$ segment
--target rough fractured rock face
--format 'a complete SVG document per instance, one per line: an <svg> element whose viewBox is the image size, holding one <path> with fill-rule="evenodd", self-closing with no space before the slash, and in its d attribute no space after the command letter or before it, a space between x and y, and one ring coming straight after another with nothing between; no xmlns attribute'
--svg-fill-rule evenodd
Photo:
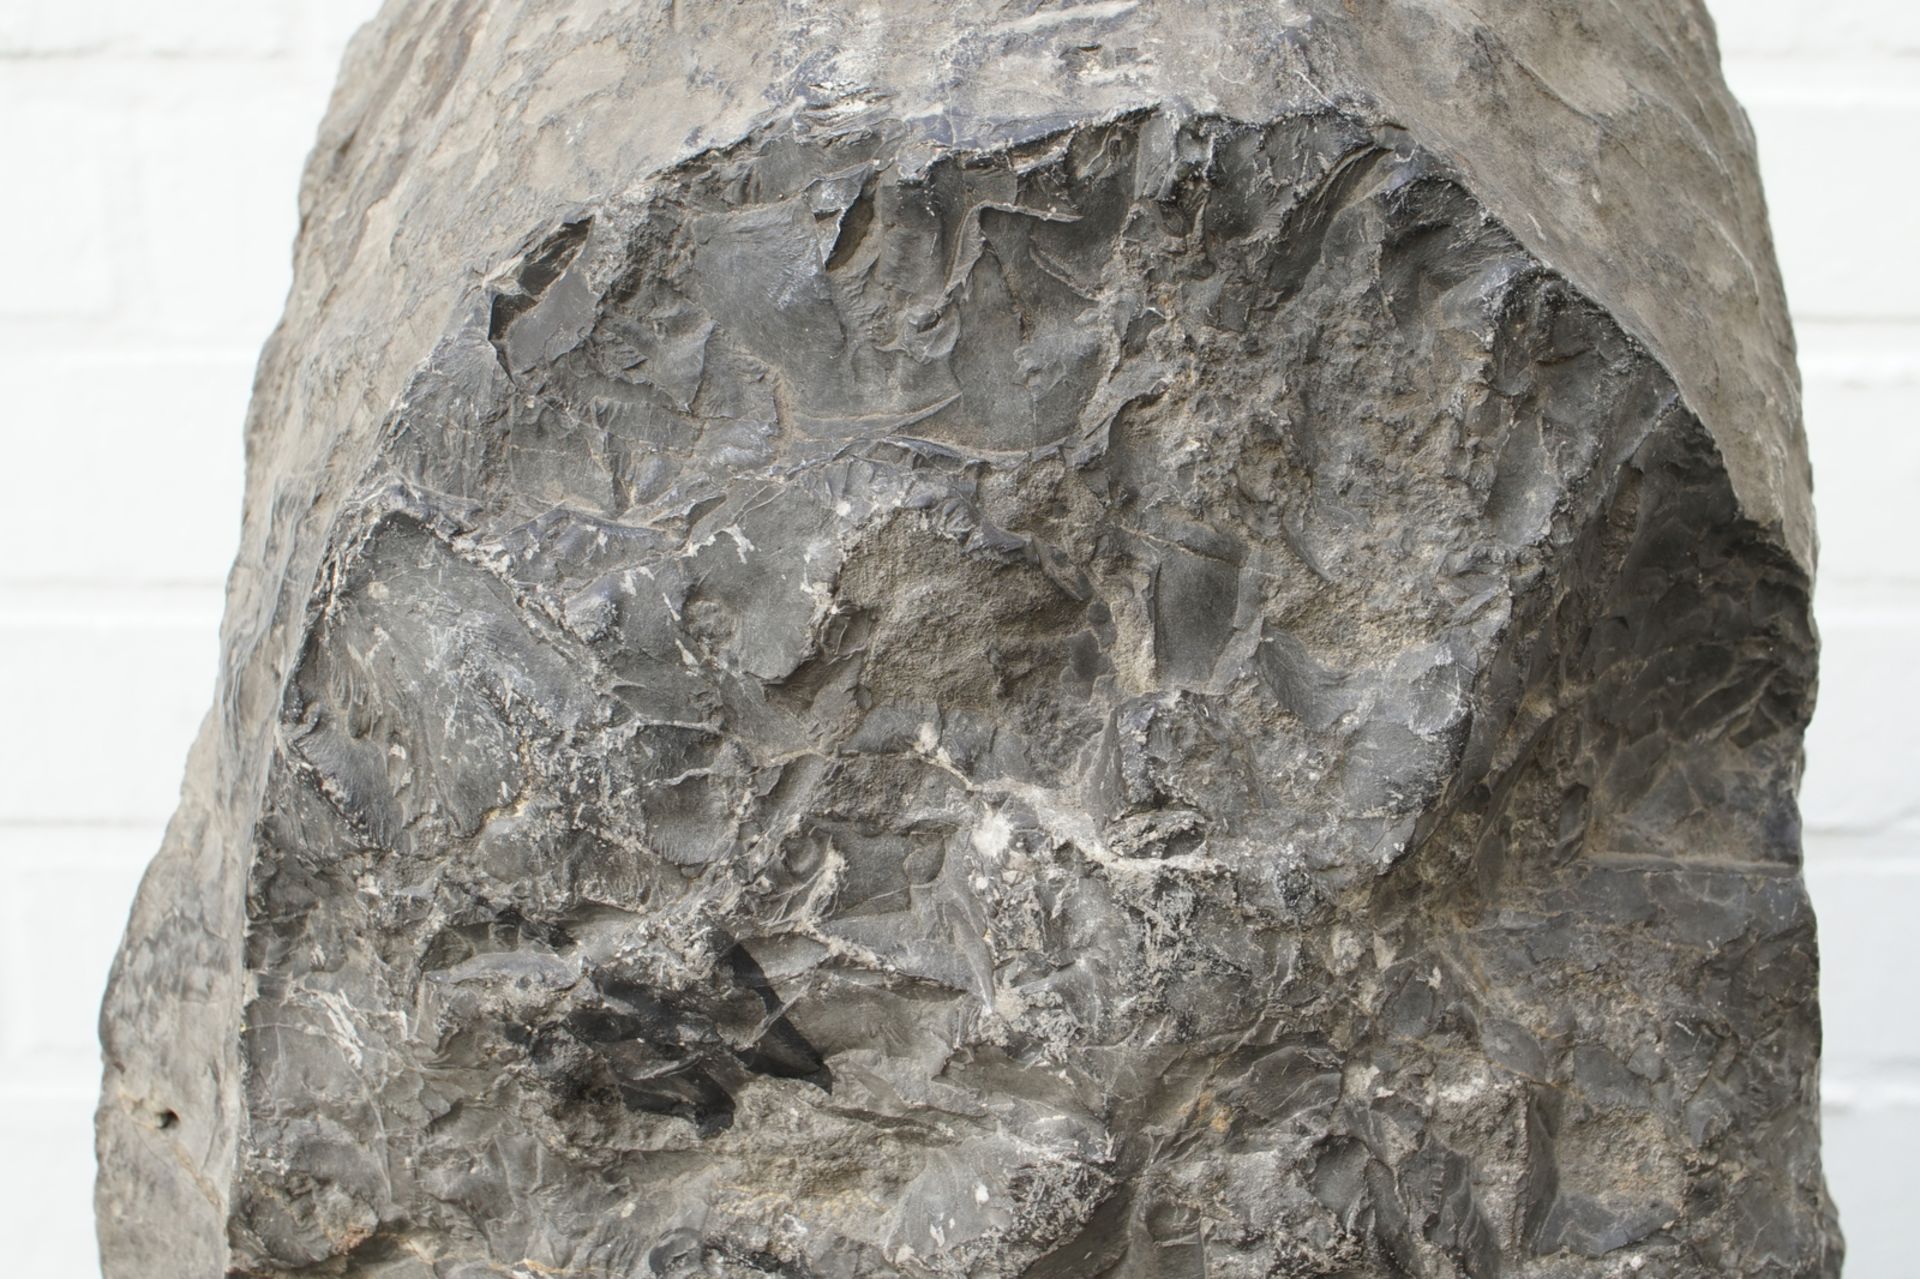
<svg viewBox="0 0 1920 1279"><path fill-rule="evenodd" d="M244 1023L235 1025L220 1263L241 1275L1327 1276L1816 1274L1838 1266L1817 1160L1813 923L1797 873L1796 777L1815 661L1804 567L1732 492L1717 443L1641 340L1519 242L1447 166L1401 129L1330 108L1248 122L1164 105L981 145L947 145L881 112L798 110L545 225L472 293L341 490L283 678L244 863ZM167 956L136 919L116 998ZM157 1095L135 1117L216 1130L224 1118ZM103 1151L114 1151L114 1003Z"/></svg>

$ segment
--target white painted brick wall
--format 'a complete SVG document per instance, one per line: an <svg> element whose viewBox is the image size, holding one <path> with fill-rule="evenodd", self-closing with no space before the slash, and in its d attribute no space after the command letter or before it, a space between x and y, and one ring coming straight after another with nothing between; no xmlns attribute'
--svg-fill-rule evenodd
<svg viewBox="0 0 1920 1279"><path fill-rule="evenodd" d="M285 297L297 177L344 41L376 0L0 0L0 243L9 247L0 300L0 433L0 1026L0 1200L9 1273L60 1278L92 1274L90 1113L97 1081L94 1010L128 900L171 808L185 752L212 690L220 590L238 523L241 423L255 356ZM1904 955L1920 915L1920 542L1911 532L1920 486L1920 180L1900 156L1920 127L1920 4L1910 0L1717 0L1728 75L1754 119L1801 341L1824 546L1818 605L1827 654L1805 793L1809 877L1823 924L1828 1169L1850 1240L1851 1279L1920 1277L1903 1229L1915 1206L1910 1152L1920 1147L1920 1010Z"/></svg>

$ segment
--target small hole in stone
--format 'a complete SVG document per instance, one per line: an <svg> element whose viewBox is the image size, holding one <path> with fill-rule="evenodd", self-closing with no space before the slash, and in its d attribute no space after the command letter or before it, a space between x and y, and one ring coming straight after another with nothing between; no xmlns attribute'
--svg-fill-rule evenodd
<svg viewBox="0 0 1920 1279"><path fill-rule="evenodd" d="M159 1128L164 1131L175 1127L180 1123L178 1114L171 1109L162 1109L157 1116L157 1123Z"/></svg>

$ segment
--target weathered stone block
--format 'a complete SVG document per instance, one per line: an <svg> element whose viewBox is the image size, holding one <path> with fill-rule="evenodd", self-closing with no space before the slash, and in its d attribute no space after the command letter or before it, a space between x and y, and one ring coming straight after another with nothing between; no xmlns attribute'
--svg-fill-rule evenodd
<svg viewBox="0 0 1920 1279"><path fill-rule="evenodd" d="M1612 1275L1831 1274L1840 1248L1817 1165L1815 954L1794 799L1814 671L1807 488L1791 350L1743 123L1720 86L1704 17L1689 3L1441 5L678 7L618 14L547 0L520 6L393 4L357 46L309 175L294 297L264 361L249 432L249 514L226 627L227 665L175 824L141 894L103 1016L101 1236L108 1275Z"/></svg>

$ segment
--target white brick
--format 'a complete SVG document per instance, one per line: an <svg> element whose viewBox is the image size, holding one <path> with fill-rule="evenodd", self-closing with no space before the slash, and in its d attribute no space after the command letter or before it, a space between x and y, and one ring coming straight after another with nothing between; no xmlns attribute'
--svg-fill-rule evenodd
<svg viewBox="0 0 1920 1279"><path fill-rule="evenodd" d="M1913 1017L1912 972L1898 957L1910 949L1915 920L1920 920L1920 837L1912 838L1905 855L1865 862L1839 860L1818 836L1809 840L1805 875L1819 924L1822 977L1822 1019L1826 1037L1824 1073L1831 1082L1871 1080L1887 1072L1920 1062L1920 1020Z"/></svg>
<svg viewBox="0 0 1920 1279"><path fill-rule="evenodd" d="M238 540L243 476L243 427L253 368L251 356L201 357L107 353L49 354L16 348L0 356L0 384L10 388L6 412L12 425L6 466L0 469L0 545L10 552L0 564L0 580L184 582L215 586L223 580Z"/></svg>
<svg viewBox="0 0 1920 1279"><path fill-rule="evenodd" d="M121 43L140 52L169 55L265 57L286 51L298 8L297 0L188 0L184 3L149 0L117 0L117 34Z"/></svg>
<svg viewBox="0 0 1920 1279"><path fill-rule="evenodd" d="M26 107L0 131L0 174L6 174L7 195L0 199L0 244L8 245L5 289L0 289L0 318L87 317L104 315L115 302L115 242L108 218L113 196L109 165L112 122L85 111L71 114L51 101Z"/></svg>
<svg viewBox="0 0 1920 1279"><path fill-rule="evenodd" d="M0 54L39 56L67 54L103 49L110 45L118 28L117 0L70 0L66 3L18 2L0 6Z"/></svg>
<svg viewBox="0 0 1920 1279"><path fill-rule="evenodd" d="M174 808L186 752L210 703L217 667L216 630L212 620L185 615L155 621L138 609L116 617L110 596L92 618L0 614L0 705L6 708L6 732L0 735L0 822L148 822L165 819Z"/></svg>
<svg viewBox="0 0 1920 1279"><path fill-rule="evenodd" d="M1920 402L1920 323L1832 323L1806 317L1795 321L1802 373L1807 382L1825 381L1852 387L1905 387L1910 402Z"/></svg>
<svg viewBox="0 0 1920 1279"><path fill-rule="evenodd" d="M139 157L138 209L128 228L140 247L135 314L143 329L162 337L257 349L278 319L290 280L300 170L314 139L322 105L295 83L248 101L242 111L208 92L154 111L136 123L134 137Z"/></svg>
<svg viewBox="0 0 1920 1279"><path fill-rule="evenodd" d="M24 1276L79 1277L98 1273L96 1244L92 1226L92 1186L94 1172L91 1091L85 1081L75 1080L72 1087L52 1096L38 1092L0 1093L0 1147L8 1152L0 1162L0 1202L6 1203L9 1215L6 1266L8 1273Z"/></svg>
<svg viewBox="0 0 1920 1279"><path fill-rule="evenodd" d="M1829 1187L1835 1199L1847 1245L1846 1279L1911 1279L1915 1274L1913 1239L1914 1183L1911 1173L1912 1152L1920 1148L1920 1094L1878 1104L1853 1107L1828 1107L1823 1117L1824 1156Z"/></svg>
<svg viewBox="0 0 1920 1279"><path fill-rule="evenodd" d="M1816 5L1804 0L1715 0L1710 7L1718 28L1721 47L1726 55L1852 52L1868 54L1920 51L1920 11L1908 0L1834 0Z"/></svg>
<svg viewBox="0 0 1920 1279"><path fill-rule="evenodd" d="M97 1068L97 1010L139 877L161 841L163 823L121 828L51 827L0 827L0 881L8 885L0 911L7 924L0 970L0 1071L11 1085L51 1088ZM58 929L58 963L48 963L49 934Z"/></svg>
<svg viewBox="0 0 1920 1279"><path fill-rule="evenodd" d="M286 49L298 0L66 0L65 4L14 2L0 9L0 52L16 56L55 56L94 53L266 57Z"/></svg>
<svg viewBox="0 0 1920 1279"><path fill-rule="evenodd" d="M1819 871L1857 869L1862 865L1920 865L1920 821L1909 825L1893 824L1872 831L1856 832L1823 830L1810 832L1805 839L1808 860L1817 862Z"/></svg>
<svg viewBox="0 0 1920 1279"><path fill-rule="evenodd" d="M1807 740L1808 763L1801 800L1805 823L1812 830L1874 831L1920 810L1920 787L1915 780L1916 761L1920 761L1920 706L1916 706L1915 655L1920 653L1920 611L1902 609L1868 613L1829 615L1820 610L1822 653L1819 700Z"/></svg>
<svg viewBox="0 0 1920 1279"><path fill-rule="evenodd" d="M1769 59L1728 65L1729 78L1746 105L1756 131L1775 238L1790 303L1799 318L1920 318L1920 257L1902 248L1912 229L1912 210L1920 199L1920 170L1890 159L1920 127L1920 76L1911 60L1809 66L1793 59Z"/></svg>
<svg viewBox="0 0 1920 1279"><path fill-rule="evenodd" d="M1815 480L1816 517L1821 540L1821 589L1896 583L1920 584L1920 557L1916 557L1912 526L1912 504L1920 482L1920 384L1846 378L1809 367L1805 389L1807 427Z"/></svg>

